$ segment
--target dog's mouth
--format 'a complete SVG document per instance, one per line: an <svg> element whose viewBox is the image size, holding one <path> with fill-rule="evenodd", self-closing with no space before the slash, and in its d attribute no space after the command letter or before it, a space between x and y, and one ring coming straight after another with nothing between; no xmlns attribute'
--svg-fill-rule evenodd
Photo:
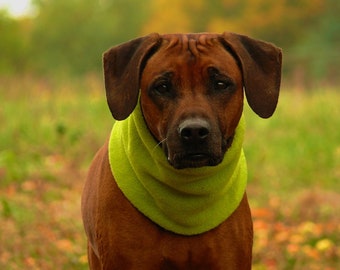
<svg viewBox="0 0 340 270"><path fill-rule="evenodd" d="M224 157L225 152L228 150L232 143L234 135L222 141L222 145L218 146L210 144L203 147L203 145L198 149L177 149L177 152L174 148L169 148L168 144L166 143L161 144L165 154L167 157L169 164L175 168L175 169L196 168L207 166L215 166L221 163ZM173 151L169 150L172 149Z"/></svg>
<svg viewBox="0 0 340 270"><path fill-rule="evenodd" d="M198 161L198 162L200 161L209 159L209 155L208 155L204 153L191 153L193 154L188 154L184 156L184 158L190 160L194 161Z"/></svg>
<svg viewBox="0 0 340 270"><path fill-rule="evenodd" d="M187 141L182 138L178 138L177 133L174 135L170 133L166 140L162 140L160 144L168 161L170 165L176 169L195 168L203 167L208 166L215 166L221 163L227 150L231 145L233 139L233 135L227 138L223 138L220 136L220 132L211 132L209 137L205 138L200 141Z"/></svg>
<svg viewBox="0 0 340 270"><path fill-rule="evenodd" d="M178 153L174 154L172 158L168 157L169 162L173 167L177 169L192 168L197 168L207 166L215 166L217 165L222 161L222 157L217 157L209 153L202 153L199 152L195 153Z"/></svg>

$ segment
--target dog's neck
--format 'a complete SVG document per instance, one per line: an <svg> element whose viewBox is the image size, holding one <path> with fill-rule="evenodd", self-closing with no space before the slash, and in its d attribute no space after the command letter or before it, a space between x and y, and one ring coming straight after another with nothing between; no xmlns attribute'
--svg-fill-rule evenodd
<svg viewBox="0 0 340 270"><path fill-rule="evenodd" d="M182 235L194 235L208 231L216 227L229 217L238 206L244 194L247 180L247 169L242 147L244 132L244 121L242 117L236 130L234 139L223 160L219 165L211 167L191 168L178 170L173 168L168 162L163 152L149 131L144 121L139 104L130 116L125 120L115 123L111 133L109 148L109 158L111 169L118 186L126 197L137 209L154 222L165 229Z"/></svg>

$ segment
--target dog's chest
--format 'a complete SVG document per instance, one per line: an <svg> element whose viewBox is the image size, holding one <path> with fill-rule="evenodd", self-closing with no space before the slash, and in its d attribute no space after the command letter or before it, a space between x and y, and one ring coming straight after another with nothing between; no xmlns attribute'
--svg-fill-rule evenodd
<svg viewBox="0 0 340 270"><path fill-rule="evenodd" d="M193 247L186 245L181 246L177 244L174 246L165 244L165 245L157 243L158 245L147 247L142 247L137 250L134 247L131 251L130 256L128 249L121 253L117 252L115 255L115 259L107 265L115 265L116 269L140 269L142 270L159 269L223 269L223 263L229 263L226 261L222 262L223 257L219 256L217 250L202 246L200 247Z"/></svg>
<svg viewBox="0 0 340 270"><path fill-rule="evenodd" d="M249 218L241 218L237 216L239 212L244 212L244 209L237 210L232 217L228 219L216 228L205 233L193 236L185 236L172 233L163 229L139 212L124 196L113 181L114 185L111 196L115 199L104 209L106 219L101 225L98 234L104 241L100 241L99 252L102 256L101 261L112 270L112 266L116 269L221 269L225 269L224 265L230 265L243 260L243 263L235 265L236 268L231 267L231 269L243 269L240 265L244 264L244 258L251 258L251 235L252 227ZM241 237L242 241L236 239Z"/></svg>
<svg viewBox="0 0 340 270"><path fill-rule="evenodd" d="M203 236L189 236L191 237L180 236L167 232L161 232L156 224L150 224L150 227L140 228L139 233L135 233L128 238L126 232L122 232L114 241L113 246L104 248L104 250L114 250L116 251L102 261L107 261L107 265L112 267L114 265L115 269L139 269L143 270L162 269L224 269L223 265L230 263L227 257L220 253L225 249L214 237L210 237L209 241Z"/></svg>

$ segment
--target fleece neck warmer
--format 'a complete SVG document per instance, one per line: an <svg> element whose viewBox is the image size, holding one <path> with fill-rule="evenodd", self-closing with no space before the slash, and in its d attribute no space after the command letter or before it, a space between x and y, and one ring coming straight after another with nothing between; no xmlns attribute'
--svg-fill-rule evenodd
<svg viewBox="0 0 340 270"><path fill-rule="evenodd" d="M140 105L138 105L130 116L125 120L115 122L111 133L109 145L109 160L111 169L118 186L129 201L143 214L157 224L167 230L184 235L194 235L208 231L218 226L231 215L240 203L245 191L247 179L247 168L242 146L244 134L244 120L242 116L238 126L231 146L227 151L222 162L216 166L209 166L198 168L176 169L169 164L163 151L149 132L142 115Z"/></svg>

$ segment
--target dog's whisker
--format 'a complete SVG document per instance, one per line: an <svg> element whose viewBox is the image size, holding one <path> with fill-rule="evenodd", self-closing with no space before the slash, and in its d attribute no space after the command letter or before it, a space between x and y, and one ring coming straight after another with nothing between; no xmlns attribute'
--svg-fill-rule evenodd
<svg viewBox="0 0 340 270"><path fill-rule="evenodd" d="M159 142L154 146L153 151L156 151L154 150L164 142L168 139L166 138L164 139Z"/></svg>

